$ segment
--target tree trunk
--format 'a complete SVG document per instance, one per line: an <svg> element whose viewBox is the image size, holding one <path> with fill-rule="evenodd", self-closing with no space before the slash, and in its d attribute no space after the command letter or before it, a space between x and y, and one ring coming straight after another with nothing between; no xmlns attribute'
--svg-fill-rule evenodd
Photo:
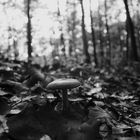
<svg viewBox="0 0 140 140"><path fill-rule="evenodd" d="M111 63L111 43L110 34L108 22L107 11L107 1L105 0L104 7L105 5L105 23L107 34L107 39L108 53L108 62L110 66Z"/></svg>
<svg viewBox="0 0 140 140"><path fill-rule="evenodd" d="M124 2L126 13L127 18L126 23L128 26L128 30L130 31L128 31L131 41L131 59L135 61L138 61L138 55L136 41L134 27L132 20L130 16L129 8L128 5L128 1L127 0L123 0Z"/></svg>
<svg viewBox="0 0 140 140"><path fill-rule="evenodd" d="M140 19L139 8L137 11L137 29L136 27L137 35L137 41L139 45L140 43ZM140 2L137 2L137 7L139 7L140 6ZM139 46L137 51L139 52L140 50Z"/></svg>
<svg viewBox="0 0 140 140"><path fill-rule="evenodd" d="M66 57L66 51L65 42L64 35L61 29L60 41L61 39L61 45L63 46L61 51L63 52L64 57Z"/></svg>
<svg viewBox="0 0 140 140"><path fill-rule="evenodd" d="M95 32L93 25L93 15L91 7L91 0L90 1L90 13L91 27L91 33L92 37L93 49L94 53L93 51L94 57L94 61L96 66L98 66L97 56L96 49L96 45Z"/></svg>
<svg viewBox="0 0 140 140"><path fill-rule="evenodd" d="M76 4L74 0L73 7L73 16L72 21L73 19L72 24L72 40L73 46L72 47L74 48L72 48L74 52L75 52L76 48L76 34L75 33L76 29L75 31L76 27ZM78 57L76 55L78 54L75 53L75 56Z"/></svg>
<svg viewBox="0 0 140 140"><path fill-rule="evenodd" d="M19 53L17 47L18 44L16 43L18 43L16 39L13 39L13 43L14 53L14 59L17 60Z"/></svg>
<svg viewBox="0 0 140 140"><path fill-rule="evenodd" d="M127 24L128 22L126 21L126 25L125 25L126 27L125 27L126 28L126 59L127 59L127 61L129 61L129 31L128 31L128 24ZM127 19L126 19L127 20Z"/></svg>
<svg viewBox="0 0 140 140"><path fill-rule="evenodd" d="M118 28L119 41L120 48L120 52L123 53L123 47L121 37L121 30L119 22L118 25L119 23Z"/></svg>
<svg viewBox="0 0 140 140"><path fill-rule="evenodd" d="M63 22L60 18L61 15L59 3L59 0L57 0L57 10L58 8L57 14L58 20L60 24L60 29L59 29L61 33L60 36L60 40L62 47L61 51L62 51L65 58L66 58L66 53L65 40L63 31L63 27L62 22Z"/></svg>
<svg viewBox="0 0 140 140"><path fill-rule="evenodd" d="M27 20L28 18L27 27L27 39L28 53L28 62L32 61L31 60L32 54L32 44L31 46L32 41L31 30L31 22L30 9L31 0L27 0Z"/></svg>
<svg viewBox="0 0 140 140"><path fill-rule="evenodd" d="M83 4L83 0L80 0L81 7L82 13L82 25L81 23L82 31L83 45L85 57L85 61L86 63L90 63L91 62L90 57L88 50L88 44L86 32L85 26L85 22L84 19L85 21L84 9Z"/></svg>
<svg viewBox="0 0 140 140"><path fill-rule="evenodd" d="M10 26L8 28L8 46L7 51L8 57L11 53L11 48L12 50L10 42L11 36L11 30L12 30Z"/></svg>
<svg viewBox="0 0 140 140"><path fill-rule="evenodd" d="M77 20L76 13L77 15L76 7L77 5L75 1L71 2L69 2L68 0L66 1L67 5L67 11L66 9L68 16L67 21L67 25L68 27L67 32L68 32L70 37L69 40L69 55L72 56L72 54L75 54L76 59L77 58L77 54L75 53L76 49L76 32ZM73 11L70 11L69 13L69 9L71 9L71 7Z"/></svg>
<svg viewBox="0 0 140 140"><path fill-rule="evenodd" d="M100 13L100 5L98 6L98 10L99 24L99 39L100 53L101 67L103 66L104 62L104 53L103 44L102 31L102 21Z"/></svg>

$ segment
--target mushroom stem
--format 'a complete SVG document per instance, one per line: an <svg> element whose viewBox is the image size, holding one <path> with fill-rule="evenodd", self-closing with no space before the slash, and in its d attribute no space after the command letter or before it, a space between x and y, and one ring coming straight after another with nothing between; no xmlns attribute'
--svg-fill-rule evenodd
<svg viewBox="0 0 140 140"><path fill-rule="evenodd" d="M69 109L68 104L68 100L67 89L64 89L63 92L62 96L63 94L63 113L69 112L68 111L68 107Z"/></svg>

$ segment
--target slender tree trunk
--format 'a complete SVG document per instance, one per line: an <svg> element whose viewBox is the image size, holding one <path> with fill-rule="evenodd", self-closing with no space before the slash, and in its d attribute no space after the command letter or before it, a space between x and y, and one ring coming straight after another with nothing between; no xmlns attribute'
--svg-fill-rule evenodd
<svg viewBox="0 0 140 140"><path fill-rule="evenodd" d="M91 27L91 33L92 37L93 49L94 53L93 51L94 57L94 61L96 66L98 66L97 56L96 49L96 45L95 32L93 25L93 15L91 7L91 0L90 1L90 13Z"/></svg>
<svg viewBox="0 0 140 140"><path fill-rule="evenodd" d="M140 27L138 27L137 30L138 43L139 45L140 43ZM139 49L140 49L140 48L139 47Z"/></svg>
<svg viewBox="0 0 140 140"><path fill-rule="evenodd" d="M17 47L17 43L18 43L16 39L13 39L13 43L14 53L14 58L16 61L19 54Z"/></svg>
<svg viewBox="0 0 140 140"><path fill-rule="evenodd" d="M65 58L66 56L66 51L65 47L66 49L65 42L64 35L61 29L60 41L61 39L61 45L63 46L62 51L64 55Z"/></svg>
<svg viewBox="0 0 140 140"><path fill-rule="evenodd" d="M136 28L137 34L137 41L140 46L140 19L139 8L137 11L137 30ZM137 2L137 7L139 7L140 6L140 2ZM139 52L140 50L139 46L137 51Z"/></svg>
<svg viewBox="0 0 140 140"><path fill-rule="evenodd" d="M102 31L102 21L100 13L100 5L98 6L98 10L99 24L99 41L100 49L100 53L101 67L102 67L104 63L104 53L103 44Z"/></svg>
<svg viewBox="0 0 140 140"><path fill-rule="evenodd" d="M12 30L10 26L8 28L8 44L7 53L9 57L10 53L10 52L12 48L11 47L10 41L11 37L11 30Z"/></svg>
<svg viewBox="0 0 140 140"><path fill-rule="evenodd" d="M111 49L111 43L110 34L108 22L107 11L107 1L105 0L104 7L105 5L105 23L107 34L107 39L108 53L108 60L109 66L111 63L111 51L112 47Z"/></svg>
<svg viewBox="0 0 140 140"><path fill-rule="evenodd" d="M77 54L75 53L76 47L76 23L77 25L76 21L77 23L76 18L77 18L76 15L77 14L76 7L76 2L74 1L71 3L70 3L73 9L73 10L70 14L71 21L72 22L68 23L68 32L72 33L71 34L70 37L71 35L71 39L69 39L69 54L73 55L71 54L74 52L76 58L77 58ZM68 0L67 1L67 5L69 3ZM68 19L69 21L69 16Z"/></svg>
<svg viewBox="0 0 140 140"><path fill-rule="evenodd" d="M123 0L124 2L125 7L126 11L127 21L126 21L128 25L129 29L128 27L129 31L130 32L128 32L130 36L131 40L131 59L135 61L138 61L138 57L137 48L135 35L134 26L131 18L130 15L128 4L128 1L127 0Z"/></svg>
<svg viewBox="0 0 140 140"><path fill-rule="evenodd" d="M60 37L60 41L62 46L63 46L61 51L63 52L64 57L66 57L66 51L65 47L66 49L65 44L65 40L63 31L63 27L62 22L60 18L61 15L59 3L59 0L57 0L57 5L58 11L57 12L58 20L60 24L61 28L60 26L60 33L61 31Z"/></svg>
<svg viewBox="0 0 140 140"><path fill-rule="evenodd" d="M28 18L27 27L27 39L28 53L28 62L30 62L32 57L32 44L31 46L32 41L31 30L31 22L30 9L31 0L27 0L27 20Z"/></svg>
<svg viewBox="0 0 140 140"><path fill-rule="evenodd" d="M128 25L127 18L126 20L126 26L125 24L126 28L125 26L126 30L126 58L128 62L129 60L129 36Z"/></svg>
<svg viewBox="0 0 140 140"><path fill-rule="evenodd" d="M74 47L72 48L75 51L76 50L76 35L75 35L75 29L76 29L76 3L75 3L75 0L73 4L73 14L74 16L73 17L72 20L74 21L72 22L72 29L74 29L72 30L72 42L73 42L73 46L72 47ZM75 55L77 55L76 52ZM77 57L77 56L76 57Z"/></svg>
<svg viewBox="0 0 140 140"><path fill-rule="evenodd" d="M119 41L120 48L119 49L119 54L118 54L121 58L122 59L124 55L123 46L121 36L121 30L119 22L118 25L119 23L118 28Z"/></svg>
<svg viewBox="0 0 140 140"><path fill-rule="evenodd" d="M120 25L118 25L118 29L119 39L120 50L121 54L123 51L123 47L121 37L121 30ZM119 24L119 23L118 22L118 24Z"/></svg>
<svg viewBox="0 0 140 140"><path fill-rule="evenodd" d="M85 61L86 63L90 63L91 62L90 57L88 50L88 44L86 32L85 25L85 20L84 22L85 18L84 9L83 4L83 0L80 0L81 7L82 13L82 25L81 23L82 31L83 45L85 56Z"/></svg>

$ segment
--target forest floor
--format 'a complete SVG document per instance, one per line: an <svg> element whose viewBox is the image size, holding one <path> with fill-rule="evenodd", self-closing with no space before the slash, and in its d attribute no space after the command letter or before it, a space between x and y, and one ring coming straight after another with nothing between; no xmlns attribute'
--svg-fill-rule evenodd
<svg viewBox="0 0 140 140"><path fill-rule="evenodd" d="M27 64L23 62L16 63L11 61L0 61L0 140L94 140L136 140L140 139L140 76L133 68L125 67L122 69L117 69L111 68L108 70L104 68L100 69L95 68L91 65L78 65L73 66L56 68L56 67L40 69L34 66L28 68ZM68 95L69 109L66 114L62 113L62 98L60 93L58 90L48 89L47 85L56 79L60 79L63 78L73 78L80 81L81 85L78 87L68 91Z"/></svg>

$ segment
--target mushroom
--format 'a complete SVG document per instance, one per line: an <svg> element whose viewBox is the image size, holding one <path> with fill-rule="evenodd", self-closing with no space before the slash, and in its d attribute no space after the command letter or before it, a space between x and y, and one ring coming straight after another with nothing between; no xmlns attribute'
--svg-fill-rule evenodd
<svg viewBox="0 0 140 140"><path fill-rule="evenodd" d="M57 89L62 91L62 97L63 99L62 98L63 104L63 113L66 113L69 107L68 104L68 96L67 91L68 89L72 89L77 87L80 86L80 82L76 79L59 79L55 80L47 85L48 90L49 89L54 89L52 90Z"/></svg>

